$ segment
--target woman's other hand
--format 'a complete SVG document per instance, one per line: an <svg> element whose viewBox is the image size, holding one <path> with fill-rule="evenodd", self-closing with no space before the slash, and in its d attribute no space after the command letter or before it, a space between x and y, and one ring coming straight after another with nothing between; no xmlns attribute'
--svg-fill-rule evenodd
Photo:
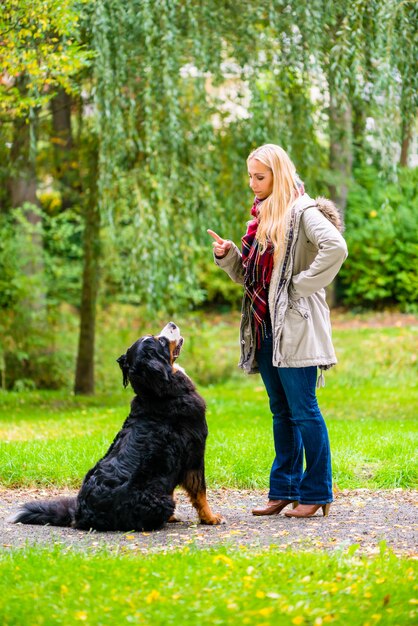
<svg viewBox="0 0 418 626"><path fill-rule="evenodd" d="M232 245L232 242L229 240L224 240L212 230L208 229L207 231L210 236L214 239L213 246L214 253L216 257L221 258L226 256Z"/></svg>

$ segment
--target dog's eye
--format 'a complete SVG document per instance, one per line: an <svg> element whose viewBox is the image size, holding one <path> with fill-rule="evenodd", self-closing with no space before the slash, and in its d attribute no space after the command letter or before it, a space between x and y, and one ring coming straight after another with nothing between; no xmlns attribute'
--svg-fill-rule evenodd
<svg viewBox="0 0 418 626"><path fill-rule="evenodd" d="M166 346L168 343L168 339L165 337L159 337L159 342L164 346Z"/></svg>

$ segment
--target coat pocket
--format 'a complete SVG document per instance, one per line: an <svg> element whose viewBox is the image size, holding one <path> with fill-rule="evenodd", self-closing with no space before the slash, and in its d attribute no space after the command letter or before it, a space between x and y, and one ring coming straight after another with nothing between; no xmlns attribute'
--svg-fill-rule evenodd
<svg viewBox="0 0 418 626"><path fill-rule="evenodd" d="M311 315L309 306L305 299L306 298L300 298L296 300L289 299L288 306L288 311L293 312L297 314L305 319L309 319Z"/></svg>
<svg viewBox="0 0 418 626"><path fill-rule="evenodd" d="M288 307L285 314L283 330L281 340L281 352L286 359L291 358L295 358L299 353L303 353L310 333L310 321L311 317L309 308L303 297L295 301L289 299Z"/></svg>

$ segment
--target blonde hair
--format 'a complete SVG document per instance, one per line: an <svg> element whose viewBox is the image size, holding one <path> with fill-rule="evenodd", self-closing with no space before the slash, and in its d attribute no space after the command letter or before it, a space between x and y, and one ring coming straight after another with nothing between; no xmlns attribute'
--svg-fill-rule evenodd
<svg viewBox="0 0 418 626"><path fill-rule="evenodd" d="M271 194L259 205L259 224L257 229L256 238L260 245L261 252L265 252L269 243L274 245L274 262L278 261L284 252L289 211L294 202L301 194L299 187L300 182L297 175L295 166L283 148L274 144L265 144L251 152L247 159L247 163L253 159L260 161L272 171L273 177L273 186Z"/></svg>

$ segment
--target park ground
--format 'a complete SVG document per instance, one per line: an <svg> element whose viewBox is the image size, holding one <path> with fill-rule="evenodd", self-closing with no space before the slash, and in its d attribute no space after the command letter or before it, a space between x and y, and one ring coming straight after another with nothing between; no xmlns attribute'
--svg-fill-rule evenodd
<svg viewBox="0 0 418 626"><path fill-rule="evenodd" d="M337 311L334 316L334 338L341 363L327 374L326 388L321 392L320 403L327 418L333 450L335 501L328 516L296 521L282 515L256 519L250 509L265 501L271 452L270 427L261 380L235 373L237 314L192 319L182 326L186 341L182 363L196 380L208 406L209 435L207 453L208 498L213 509L223 515L225 523L216 527L200 525L184 493L177 493L181 521L154 533L85 533L71 529L11 525L6 517L25 501L75 493L83 474L105 449L126 414L130 394L120 390L112 359L98 368L99 392L95 398L77 398L67 391L10 393L2 396L0 404L0 428L2 435L0 506L1 552L0 614L4 624L112 624L116 623L169 624L181 619L185 624L307 624L413 624L417 617L417 500L416 419L418 400L416 374L417 317L395 313L355 316ZM115 345L127 340L133 329L120 324L116 334L108 320L102 320L99 348L105 353L118 351ZM232 372L225 380L216 379L217 371ZM105 389L103 381L116 379L118 384Z"/></svg>

